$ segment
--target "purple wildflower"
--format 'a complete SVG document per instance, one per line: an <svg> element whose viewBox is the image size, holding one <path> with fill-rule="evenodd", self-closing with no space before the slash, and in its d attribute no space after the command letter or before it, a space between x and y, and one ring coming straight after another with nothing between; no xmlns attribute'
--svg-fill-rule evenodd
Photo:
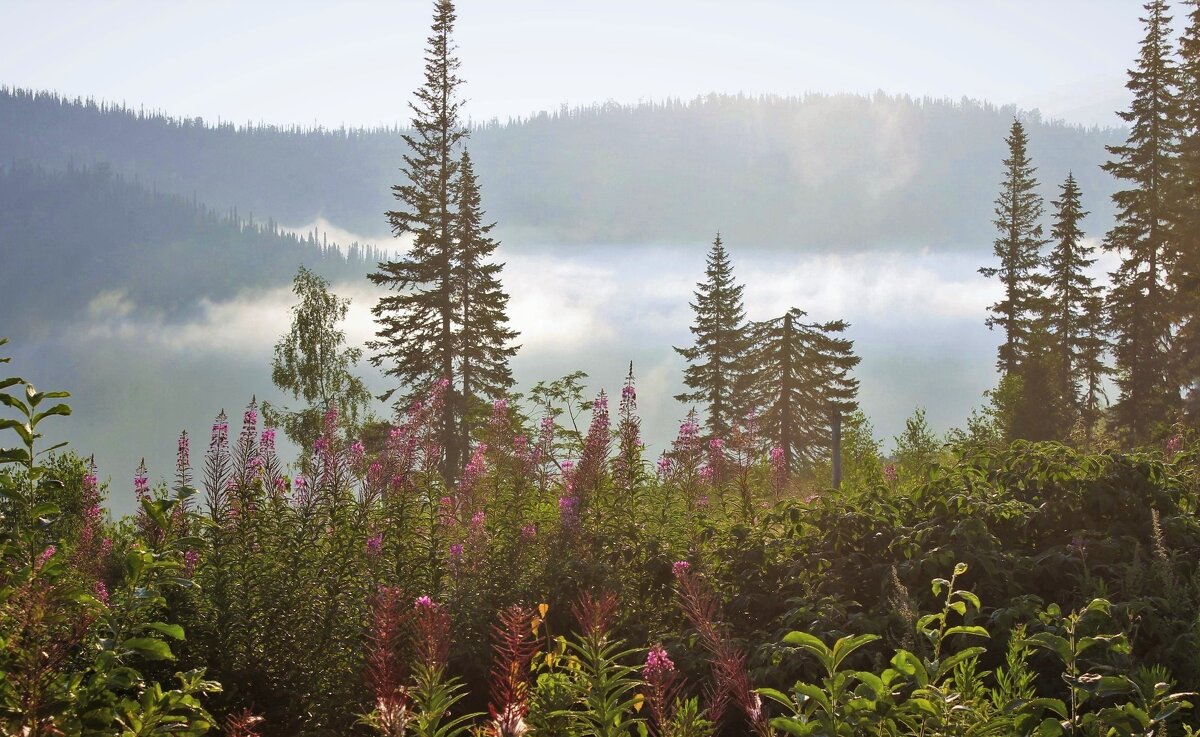
<svg viewBox="0 0 1200 737"><path fill-rule="evenodd" d="M365 546L366 554L369 559L374 560L378 559L382 552L383 533L380 531L371 535L366 539Z"/></svg>
<svg viewBox="0 0 1200 737"><path fill-rule="evenodd" d="M670 659L666 650L659 645L655 645L648 651L646 662L642 672L644 679L648 681L657 680L661 680L661 677L676 672L675 664Z"/></svg>

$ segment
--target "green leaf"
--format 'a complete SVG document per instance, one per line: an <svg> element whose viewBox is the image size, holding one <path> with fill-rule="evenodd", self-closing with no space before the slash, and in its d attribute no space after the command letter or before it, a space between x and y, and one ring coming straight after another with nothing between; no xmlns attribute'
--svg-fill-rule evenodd
<svg viewBox="0 0 1200 737"><path fill-rule="evenodd" d="M1065 663L1070 661L1073 656L1070 644L1065 638L1048 632L1039 632L1023 641L1024 644L1050 651L1056 653L1061 660Z"/></svg>
<svg viewBox="0 0 1200 737"><path fill-rule="evenodd" d="M65 404L57 404L46 410L38 413L33 416L30 423L35 426L43 419L50 416L69 416L72 412L70 407Z"/></svg>
<svg viewBox="0 0 1200 737"><path fill-rule="evenodd" d="M777 717L770 720L771 726L796 737L811 737L818 726L816 722L804 723L800 722L796 719L784 717Z"/></svg>
<svg viewBox="0 0 1200 737"><path fill-rule="evenodd" d="M881 639L879 635L871 634L861 634L856 636L840 638L835 642L832 653L832 666L834 670L838 670L841 664L851 653L865 645Z"/></svg>
<svg viewBox="0 0 1200 737"><path fill-rule="evenodd" d="M158 632L164 635L172 638L176 640L185 640L185 635L183 627L177 624L171 624L160 622L152 622L147 625L147 628Z"/></svg>
<svg viewBox="0 0 1200 737"><path fill-rule="evenodd" d="M947 637L951 635L960 634L988 638L991 636L985 628L978 626L964 626L960 625L949 628L945 633Z"/></svg>
<svg viewBox="0 0 1200 737"><path fill-rule="evenodd" d="M133 652L149 660L173 660L174 656L166 642L148 637L135 637L125 641L120 645L123 649Z"/></svg>
<svg viewBox="0 0 1200 737"><path fill-rule="evenodd" d="M795 708L795 704L789 696L775 689L769 688L757 688L755 692L788 708Z"/></svg>
<svg viewBox="0 0 1200 737"><path fill-rule="evenodd" d="M31 518L38 518L51 519L61 515L61 510L56 504L49 502L44 502L34 507L31 511Z"/></svg>
<svg viewBox="0 0 1200 737"><path fill-rule="evenodd" d="M799 682L794 685L793 690L797 693L810 699L817 703L828 713L832 713L832 706L828 696L820 687L811 684Z"/></svg>

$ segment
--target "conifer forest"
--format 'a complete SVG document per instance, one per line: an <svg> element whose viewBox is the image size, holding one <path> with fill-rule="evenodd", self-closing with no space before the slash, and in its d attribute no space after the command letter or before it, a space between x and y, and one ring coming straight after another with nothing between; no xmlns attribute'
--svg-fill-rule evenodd
<svg viewBox="0 0 1200 737"><path fill-rule="evenodd" d="M496 11L466 0L421 0L422 67L411 71L393 127L213 123L37 87L0 87L0 736L27 737L524 737L1168 737L1200 734L1200 0L1114 2L1137 53L1118 62L1124 101L1110 124L1084 126L996 100L771 91L595 104L482 123L472 107L488 76L470 54L507 32L471 18ZM937 338L939 322L896 329L891 310L952 310L962 307L978 339ZM967 269L954 294L883 255L882 244ZM945 419L974 360L986 382L952 427ZM173 411L200 402L203 431L176 426ZM335 27L326 38L295 39L295 54L319 54ZM603 243L608 272L588 267L588 247ZM637 332L674 338L622 352ZM979 3L994 15L1026 12L1002 3ZM799 262L812 290L787 282Z"/></svg>

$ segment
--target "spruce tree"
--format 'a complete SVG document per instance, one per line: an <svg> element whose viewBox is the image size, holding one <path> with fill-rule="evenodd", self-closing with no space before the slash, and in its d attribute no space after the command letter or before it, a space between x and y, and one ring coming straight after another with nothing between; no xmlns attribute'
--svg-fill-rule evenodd
<svg viewBox="0 0 1200 737"><path fill-rule="evenodd" d="M1171 279L1177 295L1176 317L1179 324L1177 337L1178 379L1187 394L1188 411L1194 419L1200 419L1200 1L1191 0L1188 26L1180 40L1179 91L1182 131L1179 149L1175 194L1176 200L1173 234L1178 252Z"/></svg>
<svg viewBox="0 0 1200 737"><path fill-rule="evenodd" d="M978 272L988 277L998 277L1004 288L1004 298L989 308L991 313L986 322L989 328L1000 326L1006 338L998 349L997 366L1003 376L1016 375L1028 353L1044 308L1042 293L1046 283L1045 277L1039 270L1042 264L1041 247L1046 244L1039 221L1043 210L1043 200L1036 190L1038 184L1027 151L1028 139L1021 121L1014 120L1006 141L1010 154L1003 160L1005 175L996 203L994 223L1000 234L994 242L994 253L999 262L999 267L981 267Z"/></svg>
<svg viewBox="0 0 1200 737"><path fill-rule="evenodd" d="M372 310L378 324L371 361L400 384L382 396L385 400L400 390L395 406L399 412L441 378L452 381L439 422L444 450L443 474L450 478L459 467L462 454L456 417L462 405L455 388L455 361L458 338L454 328L457 317L453 280L458 212L457 176L459 165L456 148L467 132L460 123L457 89L461 83L452 35L455 14L452 0L437 0L425 58L425 80L411 104L413 132L403 136L411 151L404 156L403 173L407 181L391 188L404 208L387 213L394 235L411 237L411 247L399 258L378 264L378 270L368 276L372 282L394 292L382 297Z"/></svg>
<svg viewBox="0 0 1200 737"><path fill-rule="evenodd" d="M1172 188L1179 129L1179 110L1176 92L1177 68L1172 58L1170 20L1163 0L1153 0L1145 6L1146 33L1135 69L1130 70L1127 88L1135 95L1129 110L1119 114L1132 127L1125 145L1107 147L1114 156L1103 168L1132 186L1113 194L1117 222L1107 235L1103 247L1121 254L1122 262L1112 276L1113 285L1109 295L1109 318L1114 337L1114 354L1120 395L1113 409L1115 424L1129 444L1147 443L1157 425L1167 420L1179 402L1178 383L1173 375L1172 332L1173 291L1167 277L1176 260L1176 248L1171 238Z"/></svg>
<svg viewBox="0 0 1200 737"><path fill-rule="evenodd" d="M456 225L457 252L453 268L454 300L459 325L457 352L461 382L460 435L459 444L464 450L469 442L468 416L485 399L496 399L504 396L514 383L508 360L519 350L512 342L519 334L509 328L506 310L509 297L504 291L499 276L504 264L491 261L498 244L489 234L495 223L484 224L480 193L469 154L465 149L460 160L458 188L459 208Z"/></svg>
<svg viewBox="0 0 1200 737"><path fill-rule="evenodd" d="M1104 335L1101 287L1097 286L1085 270L1097 261L1093 256L1094 248L1084 241L1080 222L1088 213L1082 209L1081 194L1072 172L1060 187L1060 197L1054 201L1054 223L1051 230L1053 248L1047 260L1050 293L1048 319L1056 355L1059 381L1058 394L1069 409L1071 423L1082 421L1090 435L1096 419L1091 403L1097 399L1094 393L1107 369L1103 362Z"/></svg>
<svg viewBox="0 0 1200 737"><path fill-rule="evenodd" d="M688 363L684 375L684 383L691 391L676 395L676 400L684 402L704 402L707 406L706 426L710 436L724 438L746 407L741 395L741 366L748 346L742 297L743 287L735 282L731 263L718 232L707 257L706 280L698 284L694 302L690 304L696 319L690 329L695 338L695 344L687 348L674 348Z"/></svg>
<svg viewBox="0 0 1200 737"><path fill-rule="evenodd" d="M791 472L828 458L831 451L832 413L836 411L846 415L856 408L857 381L849 373L860 359L853 354L853 342L841 336L848 325L843 321L819 323L804 322L805 312L792 307L783 316L754 325L755 343L751 355L752 372L751 399L759 410L759 428L772 444L782 450L787 467Z"/></svg>

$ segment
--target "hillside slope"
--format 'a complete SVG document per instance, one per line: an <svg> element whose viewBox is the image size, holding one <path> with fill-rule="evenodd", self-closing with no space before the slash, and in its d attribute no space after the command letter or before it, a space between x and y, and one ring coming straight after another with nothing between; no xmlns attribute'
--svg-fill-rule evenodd
<svg viewBox="0 0 1200 737"><path fill-rule="evenodd" d="M992 205L1002 173L1003 139L1017 109L974 102L921 99L881 94L763 98L718 96L629 107L604 105L476 127L469 142L484 189L484 205L511 247L529 244L706 243L719 228L737 245L839 250L908 247L978 248L992 240ZM313 130L219 125L25 91L0 90L0 161L23 161L58 170L72 163L110 163L114 170L221 209L236 207L270 216L293 227L321 218L352 232L383 239L389 233L383 213L394 206L389 187L398 181L405 147L400 129ZM1121 141L1122 131L1079 128L1024 115L1031 139L1030 149L1048 200L1069 170L1074 170L1092 216L1085 225L1092 234L1109 227L1113 180L1098 168L1108 157L1103 146Z"/></svg>
<svg viewBox="0 0 1200 737"><path fill-rule="evenodd" d="M168 320L185 319L200 300L225 300L243 291L288 284L301 262L331 277L359 277L375 264L376 252L354 246L346 254L311 233L303 237L282 231L273 223L253 224L235 214L221 215L203 205L176 195L152 190L112 173L107 166L69 167L56 173L24 165L0 166L0 249L4 254L5 273L20 277L7 279L0 295L3 334L15 337L32 334L86 316L87 311L147 310Z"/></svg>

